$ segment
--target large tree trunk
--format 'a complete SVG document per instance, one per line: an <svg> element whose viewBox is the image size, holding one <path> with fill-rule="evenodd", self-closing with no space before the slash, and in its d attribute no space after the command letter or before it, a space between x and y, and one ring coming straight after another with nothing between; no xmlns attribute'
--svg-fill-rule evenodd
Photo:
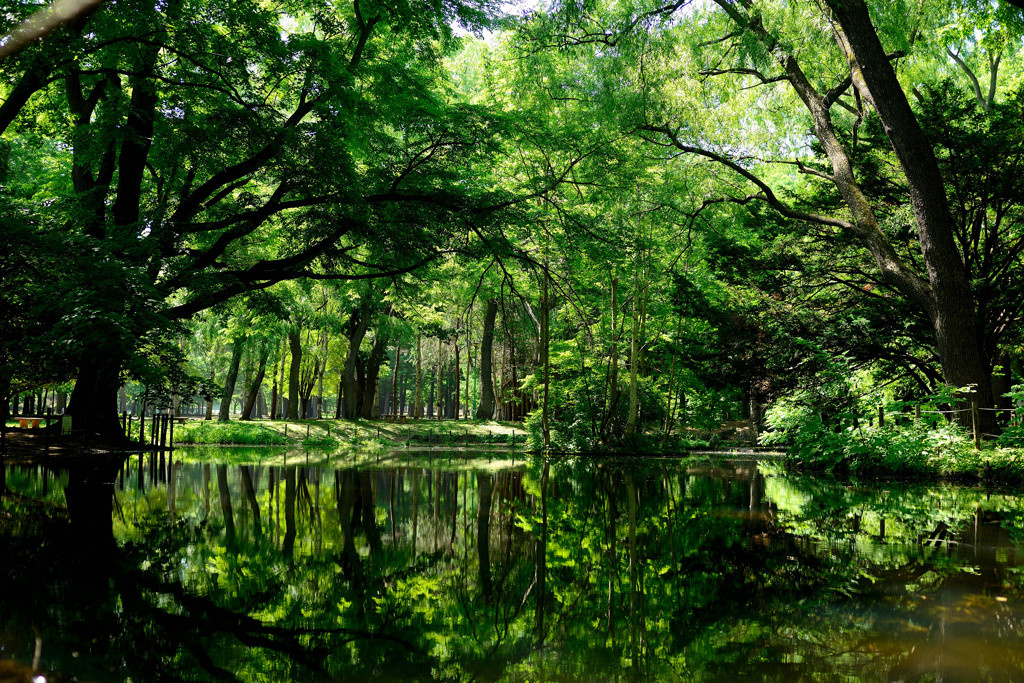
<svg viewBox="0 0 1024 683"><path fill-rule="evenodd" d="M98 353L81 364L65 415L73 416L73 430L96 435L103 439L122 440L124 435L117 409L117 393L120 386L120 361L112 354Z"/></svg>
<svg viewBox="0 0 1024 683"><path fill-rule="evenodd" d="M619 335L617 327L617 293L618 277L612 277L610 282L611 314L610 346L609 361L606 382L608 388L607 393L604 421L602 427L602 436L604 436L608 425L615 423L615 409L619 398L618 381L618 343Z"/></svg>
<svg viewBox="0 0 1024 683"><path fill-rule="evenodd" d="M489 420L493 418L495 400L493 383L492 364L492 353L495 322L499 301L495 298L490 298L487 303L481 342L480 374L481 378L481 395L476 414L477 419Z"/></svg>
<svg viewBox="0 0 1024 683"><path fill-rule="evenodd" d="M287 337L282 340L280 363L280 373L278 383L278 402L279 406L272 417L274 419L284 419L286 410L286 399L284 395L285 389L285 369L286 365L285 360L287 353Z"/></svg>
<svg viewBox="0 0 1024 683"><path fill-rule="evenodd" d="M246 393L246 397L241 416L242 421L250 419L253 410L256 403L265 374L266 367L270 351L269 345L266 341L262 341L261 346L257 370L252 382Z"/></svg>
<svg viewBox="0 0 1024 683"><path fill-rule="evenodd" d="M467 317L466 338L466 351L465 406L464 410L466 418L469 419L473 416L472 377L472 361L473 363L471 336L472 332L471 327L471 317L472 309Z"/></svg>
<svg viewBox="0 0 1024 683"><path fill-rule="evenodd" d="M318 409L314 406L310 405L316 383L316 379L320 372L320 358L314 355L313 366L308 367L300 374L299 389L299 394L301 405L301 418L306 419L315 417Z"/></svg>
<svg viewBox="0 0 1024 683"><path fill-rule="evenodd" d="M329 338L326 332L322 336L323 343L321 349L321 355L323 360L319 367L318 378L318 390L316 412L316 419L323 419L323 410L322 408L324 399L323 384L323 379L326 369Z"/></svg>
<svg viewBox="0 0 1024 683"><path fill-rule="evenodd" d="M437 380L436 403L436 416L438 421L442 420L443 412L442 408L444 397L442 386L443 371L442 354L442 342L439 336L438 341L437 366Z"/></svg>
<svg viewBox="0 0 1024 683"><path fill-rule="evenodd" d="M335 419L340 419L343 417L344 395L344 368L341 377L339 377L336 406L335 411Z"/></svg>
<svg viewBox="0 0 1024 683"><path fill-rule="evenodd" d="M634 291L631 334L630 339L630 369L629 400L628 413L624 431L627 436L632 435L636 429L638 414L638 370L639 348L639 337L641 294L638 278L634 277Z"/></svg>
<svg viewBox="0 0 1024 683"><path fill-rule="evenodd" d="M543 274L542 288L540 348L543 373L542 400L542 427L543 446L546 451L550 446L550 420L549 401L550 379L550 307L548 292L548 274L545 270Z"/></svg>
<svg viewBox="0 0 1024 683"><path fill-rule="evenodd" d="M212 389L206 397L205 408L205 419L212 421L213 417L213 400ZM209 378L211 388L214 384L215 380L215 371L212 365L212 359L211 364L210 376Z"/></svg>
<svg viewBox="0 0 1024 683"><path fill-rule="evenodd" d="M879 224L871 202L857 182L852 162L829 113L837 98L836 91L824 95L815 89L794 55L787 53L755 13L743 14L749 4L715 0L740 27L756 36L784 70L785 76L810 114L815 134L833 169L830 177L850 211L852 221L801 213L783 205L766 184L728 157L683 144L668 127L652 128L666 134L675 146L685 152L699 154L725 164L759 186L762 198L787 217L838 227L856 238L872 255L884 281L919 306L932 322L945 381L957 387L975 386L983 407L992 406L990 365L985 356L982 331L968 275L957 249L945 188L932 148L917 122L876 33L863 0L825 0L839 26L834 26L836 43L849 61L850 80L857 92L875 107L907 181L927 277L923 278L897 252ZM994 426L992 411L983 411L985 428Z"/></svg>
<svg viewBox="0 0 1024 683"><path fill-rule="evenodd" d="M429 386L429 394L426 406L426 417L431 419L434 417L435 403L435 384L431 375Z"/></svg>
<svg viewBox="0 0 1024 683"><path fill-rule="evenodd" d="M301 337L300 329L296 326L289 331L288 338L291 355L291 359L289 371L289 387L287 412L286 419L293 420L299 419L299 384L302 354Z"/></svg>
<svg viewBox="0 0 1024 683"><path fill-rule="evenodd" d="M936 345L946 381L956 387L974 386L981 407L992 407L991 377L989 364L984 357L981 329L968 276L954 239L954 227L941 174L932 148L917 121L875 31L863 0L826 0L841 26L842 34L850 50L851 73L860 73L907 180L921 249L931 289L932 303L928 310L936 335ZM982 410L984 429L994 428L994 413Z"/></svg>
<svg viewBox="0 0 1024 683"><path fill-rule="evenodd" d="M233 397L239 369L245 339L244 335L240 335L234 339L232 346L232 355L229 369L225 381L224 389L220 403L218 421L223 422L229 421L230 417L230 409Z"/></svg>
<svg viewBox="0 0 1024 683"><path fill-rule="evenodd" d="M457 334L454 345L455 353L454 377L452 385L454 390L453 405L453 411L452 415L453 419L458 420L461 406L460 399L461 390L460 383L460 376L461 372L460 361L460 351L458 335Z"/></svg>
<svg viewBox="0 0 1024 683"><path fill-rule="evenodd" d="M422 410L422 360L421 337L417 332L416 351L416 367L415 382L414 399L412 415L412 419L420 419Z"/></svg>
<svg viewBox="0 0 1024 683"><path fill-rule="evenodd" d="M277 378L278 364L276 361L272 373L272 382L270 408L270 419L276 419L278 402L278 383Z"/></svg>
<svg viewBox="0 0 1024 683"><path fill-rule="evenodd" d="M373 409L379 377L380 367L383 360L388 336L379 328L367 362L365 389L360 415L365 419L373 418Z"/></svg>
<svg viewBox="0 0 1024 683"><path fill-rule="evenodd" d="M358 412L356 377L356 369L359 349L367 331L371 318L369 305L365 303L352 315L352 331L349 337L349 346L341 381L343 398L344 413L343 418L351 420L356 419Z"/></svg>
<svg viewBox="0 0 1024 683"><path fill-rule="evenodd" d="M400 344L396 344L394 370L392 380L391 413L393 417L397 420L399 413L398 388L398 380L401 352L401 348Z"/></svg>

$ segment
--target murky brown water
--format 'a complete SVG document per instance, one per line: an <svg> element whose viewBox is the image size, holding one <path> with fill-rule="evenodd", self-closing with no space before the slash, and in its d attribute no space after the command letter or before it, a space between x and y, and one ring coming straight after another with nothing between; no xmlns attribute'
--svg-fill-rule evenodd
<svg viewBox="0 0 1024 683"><path fill-rule="evenodd" d="M279 453L263 450L132 457L119 468L77 464L68 470L5 467L0 522L0 681L7 667L31 668L34 657L47 680L117 681L594 680L807 680L1024 681L1024 585L1020 547L1024 539L1024 505L1017 495L946 485L848 485L823 477L797 477L752 461L472 461L458 458L370 461Z"/></svg>

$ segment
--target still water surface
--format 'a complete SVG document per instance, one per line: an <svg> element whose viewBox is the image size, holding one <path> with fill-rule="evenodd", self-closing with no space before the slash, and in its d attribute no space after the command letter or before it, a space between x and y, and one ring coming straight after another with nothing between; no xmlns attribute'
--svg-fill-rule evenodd
<svg viewBox="0 0 1024 683"><path fill-rule="evenodd" d="M63 470L7 466L0 481L0 664L31 666L34 656L50 681L665 680L700 681L769 680L1024 681L1024 585L1020 547L1024 540L1024 502L1016 494L947 485L841 483L827 477L786 475L769 462L707 460L521 461L407 458L357 464L348 459L281 453L177 450L171 457L137 456L106 466L77 464Z"/></svg>

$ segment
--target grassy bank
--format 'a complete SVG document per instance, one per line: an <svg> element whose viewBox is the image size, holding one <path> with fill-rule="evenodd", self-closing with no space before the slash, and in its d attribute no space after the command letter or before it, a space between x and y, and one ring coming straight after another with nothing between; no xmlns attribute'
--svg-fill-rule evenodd
<svg viewBox="0 0 1024 683"><path fill-rule="evenodd" d="M403 423L363 420L352 421L336 420L293 421L279 420L233 421L225 423L196 420L175 426L174 440L176 444L216 445L277 446L297 445L329 447L340 446L364 446L376 444L382 447L401 448L423 446L446 446L489 445L522 447L525 440L522 425L492 421L435 421L425 420Z"/></svg>

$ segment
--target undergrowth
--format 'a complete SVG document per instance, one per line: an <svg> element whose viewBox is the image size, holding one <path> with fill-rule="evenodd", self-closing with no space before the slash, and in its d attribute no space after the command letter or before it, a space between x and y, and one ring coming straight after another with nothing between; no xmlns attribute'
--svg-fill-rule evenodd
<svg viewBox="0 0 1024 683"><path fill-rule="evenodd" d="M932 477L936 476L963 479L1023 480L1024 473L1024 429L1016 425L1006 428L996 442L983 442L981 450L975 448L972 434L962 425L947 420L934 409L952 402L951 395L943 394L915 402L892 402L888 404L884 425L873 424L853 411L825 415L818 407L795 400L781 400L767 413L766 420L769 429L760 436L760 444L785 448L792 464L798 467L846 472L871 476ZM920 418L914 411L920 409Z"/></svg>

